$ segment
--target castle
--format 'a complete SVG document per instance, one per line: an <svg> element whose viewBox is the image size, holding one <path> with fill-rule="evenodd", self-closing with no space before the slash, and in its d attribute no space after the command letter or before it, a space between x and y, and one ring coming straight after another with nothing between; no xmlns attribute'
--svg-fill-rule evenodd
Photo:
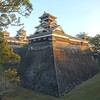
<svg viewBox="0 0 100 100"><path fill-rule="evenodd" d="M35 33L29 38L29 42L30 44L33 43L37 42L50 41L56 42L57 41L62 42L66 42L67 44L71 44L75 45L73 44L83 46L88 46L88 41L78 38L71 36L65 33L60 25L58 25L55 19L56 19L56 17L52 15L45 12L44 13L40 18L39 16L40 20L40 25L36 27L35 28L37 29Z"/></svg>
<svg viewBox="0 0 100 100"><path fill-rule="evenodd" d="M19 51L16 51L21 55L22 59L20 65L22 67L20 73L21 83L23 87L36 90L41 92L50 94L56 96L63 96L74 88L78 85L90 78L94 76L98 71L98 68L95 62L93 61L92 56L92 52L89 47L88 45L88 41L73 37L69 35L64 32L60 25L58 25L56 21L56 17L48 13L44 12L42 16L39 17L40 21L40 25L37 26L36 29L35 33L29 37L29 44L27 48Z"/></svg>
<svg viewBox="0 0 100 100"><path fill-rule="evenodd" d="M17 30L17 35L14 37L10 37L10 33L6 32L7 31L3 32L3 36L2 37L7 41L9 45L17 45L28 44L28 40L26 35L26 31L22 28L18 31Z"/></svg>

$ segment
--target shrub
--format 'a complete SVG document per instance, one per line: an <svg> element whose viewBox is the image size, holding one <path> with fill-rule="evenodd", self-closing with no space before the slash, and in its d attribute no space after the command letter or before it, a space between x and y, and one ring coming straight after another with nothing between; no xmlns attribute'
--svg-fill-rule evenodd
<svg viewBox="0 0 100 100"><path fill-rule="evenodd" d="M16 68L12 69L9 69L4 71L2 75L2 77L0 77L0 96L1 98L5 95L14 93L15 92L17 87L18 87L18 83L20 82L20 79L18 75L17 70Z"/></svg>

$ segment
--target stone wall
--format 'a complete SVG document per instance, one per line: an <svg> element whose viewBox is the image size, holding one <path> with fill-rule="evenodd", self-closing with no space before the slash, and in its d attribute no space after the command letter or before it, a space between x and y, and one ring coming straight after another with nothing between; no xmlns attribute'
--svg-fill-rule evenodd
<svg viewBox="0 0 100 100"><path fill-rule="evenodd" d="M82 49L78 46L74 46L68 45L70 46L62 47L55 47L53 48L54 56L55 66L57 78L59 92L59 96L63 96L64 95L74 88L75 87L88 79L92 77L98 72L98 68L96 64L93 62L92 57L92 53L89 49L84 51L82 51Z"/></svg>
<svg viewBox="0 0 100 100"><path fill-rule="evenodd" d="M100 52L99 51L95 51L94 53L93 51L93 59L99 66L99 70L100 68Z"/></svg>
<svg viewBox="0 0 100 100"><path fill-rule="evenodd" d="M32 89L43 92L43 93L47 93L52 95L59 96L58 91L58 85L56 79L56 75L54 63L54 59L53 52L52 48L51 43L43 42L45 43L40 43L39 45L39 43L32 45L30 45L27 49L26 53L25 53L21 63L22 68L21 66L20 71L22 85L23 87Z"/></svg>
<svg viewBox="0 0 100 100"><path fill-rule="evenodd" d="M51 42L45 42L47 41L43 42L31 44L25 49L22 48L18 50L16 48L15 52L19 53L21 56L22 57L20 66L20 73L22 85L23 87L32 89L46 93L56 96L62 96L69 92L70 91L78 85L90 78L94 76L98 71L98 69L97 65L93 62L92 57L92 53L88 48L84 47L86 49L81 49L83 48L77 45L69 45L65 43L65 45L62 41L62 45L60 42L60 44L56 42L52 44Z"/></svg>

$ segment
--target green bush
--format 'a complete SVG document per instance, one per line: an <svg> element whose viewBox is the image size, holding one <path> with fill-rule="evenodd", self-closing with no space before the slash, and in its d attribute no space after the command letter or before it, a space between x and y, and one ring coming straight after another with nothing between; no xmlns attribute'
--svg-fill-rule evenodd
<svg viewBox="0 0 100 100"><path fill-rule="evenodd" d="M0 77L0 96L1 98L5 95L14 93L15 92L17 87L18 87L18 83L20 82L20 79L18 75L17 70L15 67L14 69L10 69L6 70L2 73L2 77Z"/></svg>

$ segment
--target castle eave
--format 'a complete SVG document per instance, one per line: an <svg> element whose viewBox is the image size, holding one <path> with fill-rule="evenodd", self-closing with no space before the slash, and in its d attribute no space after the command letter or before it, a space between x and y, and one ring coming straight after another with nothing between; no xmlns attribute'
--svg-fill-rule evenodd
<svg viewBox="0 0 100 100"><path fill-rule="evenodd" d="M50 33L49 35L45 35L41 36L43 35L39 36L35 37L35 36L28 39L30 40L40 38L45 37L52 36Z"/></svg>
<svg viewBox="0 0 100 100"><path fill-rule="evenodd" d="M71 39L68 40L73 41L81 42L81 40Z"/></svg>
<svg viewBox="0 0 100 100"><path fill-rule="evenodd" d="M54 36L64 38L68 38L66 39L70 38L65 36L54 34L48 34L50 35L45 35L41 36L43 35L40 36L29 38L29 40L40 38L45 37Z"/></svg>

